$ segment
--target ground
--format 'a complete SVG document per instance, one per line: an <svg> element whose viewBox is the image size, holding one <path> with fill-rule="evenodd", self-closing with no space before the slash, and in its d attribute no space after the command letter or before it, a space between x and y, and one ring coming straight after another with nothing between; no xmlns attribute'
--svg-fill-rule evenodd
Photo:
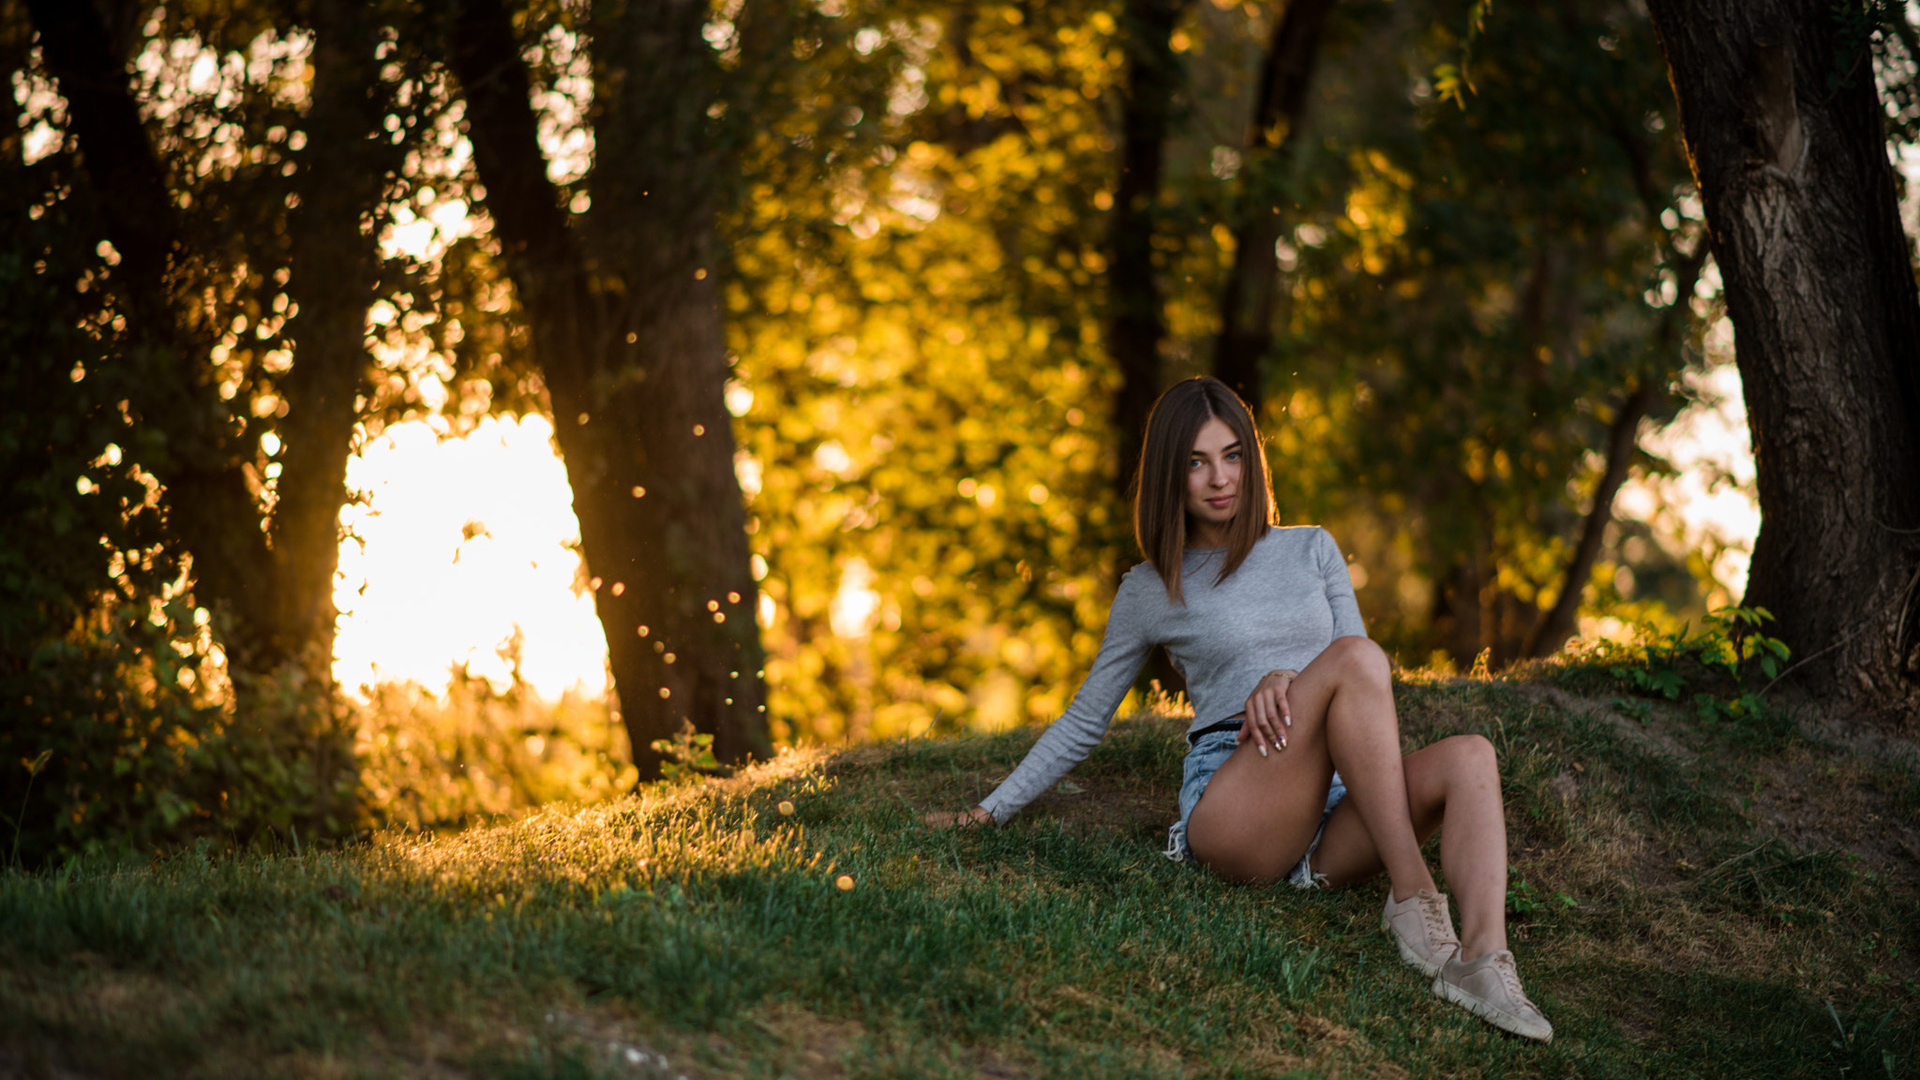
<svg viewBox="0 0 1920 1080"><path fill-rule="evenodd" d="M1510 1038L1431 997L1379 931L1380 884L1324 895L1229 886L1159 855L1174 810L1184 718L1150 713L1124 718L1082 767L1005 828L938 833L916 824L922 811L970 805L1012 768L1038 731L791 752L733 777L658 788L606 805L558 808L449 835L392 834L324 853L189 851L140 867L80 866L0 877L0 1078L127 1076L681 1077L1743 1076L1913 1076L1920 1016L1920 788L1912 746L1781 704L1746 720L1631 692L1603 672L1541 669L1501 680L1405 676L1398 691L1408 746L1464 730L1485 733L1500 750L1513 849L1512 940L1530 991L1558 1027L1546 1047Z"/></svg>

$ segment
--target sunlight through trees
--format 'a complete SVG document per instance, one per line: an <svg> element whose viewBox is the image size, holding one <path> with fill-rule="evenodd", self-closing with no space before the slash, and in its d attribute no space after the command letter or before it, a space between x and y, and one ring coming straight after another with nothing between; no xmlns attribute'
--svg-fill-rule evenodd
<svg viewBox="0 0 1920 1080"><path fill-rule="evenodd" d="M1920 111L1917 32L1899 6L1775 7L1805 38L1775 65L1768 116L1803 115L1858 164L1859 208L1794 278L1727 231L1745 127L1668 5L1500 6L1444 0L1065 0L1044 5L923 0L525 2L5 0L0 43L17 107L0 140L7 350L0 415L6 486L0 795L32 858L237 828L348 835L415 790L414 822L597 794L658 775L700 737L727 763L798 742L858 741L1046 722L1065 708L1097 647L1117 573L1135 560L1126 487L1146 406L1172 380L1212 372L1239 386L1261 415L1283 520L1326 524L1346 551L1369 631L1408 667L1497 669L1557 652L1574 636L1674 630L1744 596L1773 604L1782 640L1836 650L1818 684L1853 671L1863 709L1912 699L1920 620L1908 474L1866 469L1850 509L1818 512L1778 433L1823 391L1779 357L1841 354L1759 329L1751 300L1858 271L1817 307L1867 329L1858 411L1822 403L1834 463L1913 458L1912 378L1881 369L1911 350L1911 202L1883 154L1911 161ZM434 786L422 778L467 754L453 698L520 749L486 759L523 780ZM1872 596L1810 601L1803 571L1842 532L1859 540ZM448 734L423 758L382 751L413 722ZM1783 176L1799 167L1788 125L1769 137ZM1844 117L1806 97L1831 80L1847 94Z"/></svg>

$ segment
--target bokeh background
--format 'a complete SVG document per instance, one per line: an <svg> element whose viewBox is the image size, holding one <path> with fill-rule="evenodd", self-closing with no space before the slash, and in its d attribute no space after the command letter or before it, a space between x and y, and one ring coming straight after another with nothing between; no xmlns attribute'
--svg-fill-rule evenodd
<svg viewBox="0 0 1920 1080"><path fill-rule="evenodd" d="M550 201L596 275L690 243L722 333L733 475L743 505L770 744L859 742L1044 723L1063 710L1096 651L1118 572L1136 560L1125 488L1142 400L1192 374L1228 374L1258 410L1283 521L1326 525L1346 550L1368 629L1406 669L1495 670L1581 642L1676 630L1740 599L1759 516L1732 339L1660 49L1638 2L1490 5L1459 0L1066 0L1041 4L880 0L694 5L696 82L646 81L640 15L572 0L456 5L111 0L56 26L51 4L0 2L0 46L16 108L0 136L7 530L0 541L4 799L18 858L153 849L195 835L315 839L382 825L442 826L559 799L609 799L642 779L611 679L603 607L620 587L588 570L554 402L556 382L502 228L507 196L476 161L474 88L455 71L481 12L510 28ZM1864 59L1881 86L1894 157L1914 168L1913 15L1895 5ZM264 632L234 613L302 598L305 630ZM693 235L636 207L665 193L704 206ZM252 565L223 544L260 545L259 570L213 597L212 576ZM85 138L97 128L146 148L111 162ZM163 257L135 250L139 220L167 222ZM129 227L123 190L161 193ZM192 508L219 504L222 524L191 533Z"/></svg>

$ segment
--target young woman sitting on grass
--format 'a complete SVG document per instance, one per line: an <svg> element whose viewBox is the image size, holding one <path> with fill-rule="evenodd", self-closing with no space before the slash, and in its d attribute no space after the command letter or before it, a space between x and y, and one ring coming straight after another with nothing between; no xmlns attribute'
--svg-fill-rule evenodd
<svg viewBox="0 0 1920 1080"><path fill-rule="evenodd" d="M1386 871L1390 884L1382 924L1406 962L1431 979L1434 993L1517 1035L1547 1041L1553 1028L1523 992L1505 936L1506 834L1495 751L1480 735L1454 736L1402 757L1387 656L1365 634L1344 559L1332 536L1318 527L1277 528L1263 450L1248 408L1223 382L1203 376L1179 383L1162 395L1150 414L1136 501L1136 534L1146 559L1121 581L1094 668L1064 715L1052 724L1007 780L969 812L928 814L932 826L1002 823L1054 784L1098 744L1153 646L1163 644L1186 679L1195 713L1168 857L1198 863L1231 880L1312 888L1353 886ZM1419 845L1441 829L1441 866L1460 905L1464 938L1458 938Z"/></svg>

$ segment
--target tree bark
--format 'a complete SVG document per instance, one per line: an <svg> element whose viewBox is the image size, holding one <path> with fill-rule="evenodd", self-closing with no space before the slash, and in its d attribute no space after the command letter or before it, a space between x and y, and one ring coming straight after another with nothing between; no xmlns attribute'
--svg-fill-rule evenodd
<svg viewBox="0 0 1920 1080"><path fill-rule="evenodd" d="M728 372L721 314L714 215L722 162L704 131L716 73L700 31L709 9L693 0L597 4L593 11L595 157L587 231L572 230L539 148L527 73L501 0L471 0L461 6L452 26L452 65L465 93L476 167L547 385L618 698L640 775L654 777L663 759L650 745L689 725L713 736L716 756L734 761L768 752L754 583L724 387Z"/></svg>
<svg viewBox="0 0 1920 1080"><path fill-rule="evenodd" d="M133 346L169 357L179 377L154 386L151 394L133 404L139 419L166 433L166 451L147 462L166 488L168 529L192 556L195 597L220 616L230 668L236 672L269 671L280 662L273 627L271 562L261 527L261 512L246 484L239 448L230 434L228 409L215 392L206 358L211 343L181 297L178 282L189 258L161 163L142 123L125 68L94 5L60 0L29 0L28 8L48 67L68 105L68 117L107 237L121 258L107 283L125 309Z"/></svg>
<svg viewBox="0 0 1920 1080"><path fill-rule="evenodd" d="M1120 167L1110 225L1108 348L1122 375L1113 416L1119 451L1115 485L1121 506L1130 505L1148 414L1161 389L1160 349L1167 330L1153 256L1165 148L1181 76L1170 39L1188 0L1127 0L1121 20L1126 52L1125 88L1121 112Z"/></svg>
<svg viewBox="0 0 1920 1080"><path fill-rule="evenodd" d="M1598 556L1607 525L1611 523L1613 502L1628 474L1636 446L1638 423L1647 415L1659 395L1654 381L1644 378L1623 399L1608 432L1605 465L1573 552L1568 562L1554 605L1541 611L1519 652L1522 657L1545 657L1557 651L1573 635L1583 593Z"/></svg>
<svg viewBox="0 0 1920 1080"><path fill-rule="evenodd" d="M1292 0L1276 25L1263 67L1262 88L1244 145L1242 173L1245 180L1236 211L1234 261L1221 302L1221 329L1216 340L1213 372L1259 412L1263 394L1260 366L1273 345L1273 314L1277 292L1278 269L1276 247L1290 215L1283 214L1282 174L1294 134L1303 122L1323 31L1335 0Z"/></svg>
<svg viewBox="0 0 1920 1080"><path fill-rule="evenodd" d="M1920 421L1920 305L1883 136L1883 117L1864 41L1845 41L1826 0L1650 0L1649 9L1666 56L1736 335L1763 516L1744 603L1772 611L1781 636L1804 664L1796 676L1807 688L1871 712L1920 716L1920 651L1903 651L1902 627L1912 623L1916 593L1909 586L1920 560Z"/></svg>
<svg viewBox="0 0 1920 1080"><path fill-rule="evenodd" d="M339 513L346 500L345 473L357 417L356 396L364 385L368 363L366 320L381 269L377 235L362 228L362 219L378 210L389 174L401 163L402 151L382 128L390 103L380 75L370 10L350 0L316 0L311 9L314 32L312 102L303 126L309 141L299 160L299 206L290 214L291 267L288 289L298 311L290 323L296 361L277 386L290 410L275 430L284 444L270 536L274 583L274 650L324 682L330 682L337 611L333 592L340 545Z"/></svg>
<svg viewBox="0 0 1920 1080"><path fill-rule="evenodd" d="M1133 493L1148 417L1162 387L1160 349L1168 329L1154 261L1154 242L1165 150L1182 75L1170 41L1189 0L1126 0L1121 21L1126 60L1120 123L1120 163L1108 240L1108 349L1123 378L1114 403L1113 421L1117 447L1115 492L1121 520L1131 523ZM1186 681L1163 648L1153 649L1148 670L1167 694L1186 694ZM1135 561L1128 555L1115 566L1115 581Z"/></svg>

